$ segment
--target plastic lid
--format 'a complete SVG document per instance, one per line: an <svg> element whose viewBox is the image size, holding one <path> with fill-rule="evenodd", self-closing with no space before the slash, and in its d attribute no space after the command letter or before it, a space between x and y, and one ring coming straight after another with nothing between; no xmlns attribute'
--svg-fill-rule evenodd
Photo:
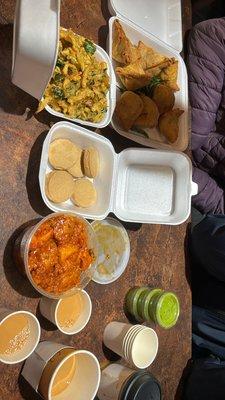
<svg viewBox="0 0 225 400"><path fill-rule="evenodd" d="M57 56L59 32L60 0L17 0L14 23L13 55L12 78L12 82L16 85L36 98L40 100L50 79L56 62Z"/></svg>
<svg viewBox="0 0 225 400"><path fill-rule="evenodd" d="M129 237L126 230L121 223L117 220L109 217L101 221L95 221L91 224L96 234L96 237L98 241L98 264L93 277L92 280L97 283L102 284L109 284L113 282L119 278L125 270L127 266L129 260L130 254L130 244Z"/></svg>
<svg viewBox="0 0 225 400"><path fill-rule="evenodd" d="M136 1L128 0L109 0L112 8L115 13L125 19L129 20L148 32L154 35L174 48L179 52L181 52L183 46L182 39L182 29L181 6L181 0L147 0L149 1L143 0Z"/></svg>
<svg viewBox="0 0 225 400"><path fill-rule="evenodd" d="M127 383L121 392L119 400L161 400L161 389L159 384L157 380L150 373L144 372L140 372L131 376Z"/></svg>

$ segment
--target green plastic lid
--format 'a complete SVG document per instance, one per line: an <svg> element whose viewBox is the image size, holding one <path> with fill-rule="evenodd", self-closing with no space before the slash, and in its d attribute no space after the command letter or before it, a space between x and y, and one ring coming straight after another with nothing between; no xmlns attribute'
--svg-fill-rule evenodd
<svg viewBox="0 0 225 400"><path fill-rule="evenodd" d="M168 329L172 327L176 324L179 317L180 312L180 308L179 301L177 297L174 293L170 292L164 292L160 297L157 303L156 310L156 317L158 324L162 327L166 329Z"/></svg>

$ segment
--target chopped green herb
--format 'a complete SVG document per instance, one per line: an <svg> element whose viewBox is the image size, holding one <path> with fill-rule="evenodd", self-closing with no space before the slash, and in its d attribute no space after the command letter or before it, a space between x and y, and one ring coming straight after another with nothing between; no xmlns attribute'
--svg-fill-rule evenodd
<svg viewBox="0 0 225 400"><path fill-rule="evenodd" d="M64 67L65 64L64 61L59 58L58 57L56 64L56 66L60 67Z"/></svg>
<svg viewBox="0 0 225 400"><path fill-rule="evenodd" d="M64 99L64 93L62 89L56 86L52 88L52 92L55 99L60 99L60 100Z"/></svg>
<svg viewBox="0 0 225 400"><path fill-rule="evenodd" d="M80 87L80 83L79 82L75 83L71 82L66 86L65 91L65 97L67 98L71 96L74 96L79 88Z"/></svg>
<svg viewBox="0 0 225 400"><path fill-rule="evenodd" d="M106 113L107 111L107 107L105 107L101 109L102 114L103 113Z"/></svg>
<svg viewBox="0 0 225 400"><path fill-rule="evenodd" d="M145 94L145 95L150 97L152 94L153 89L157 86L163 82L163 81L160 76L156 76L152 77L148 85L144 86L146 87L141 88L136 91L137 93L141 93Z"/></svg>
<svg viewBox="0 0 225 400"><path fill-rule="evenodd" d="M87 53L94 54L96 50L96 47L93 42L87 39L85 39L84 45L83 45L85 49L85 50Z"/></svg>
<svg viewBox="0 0 225 400"><path fill-rule="evenodd" d="M56 82L62 82L64 80L64 76L62 74L58 73L54 75L54 82L58 83Z"/></svg>

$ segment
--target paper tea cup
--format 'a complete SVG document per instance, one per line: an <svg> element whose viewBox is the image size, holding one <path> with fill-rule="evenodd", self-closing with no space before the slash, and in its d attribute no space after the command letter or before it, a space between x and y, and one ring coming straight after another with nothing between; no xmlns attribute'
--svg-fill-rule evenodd
<svg viewBox="0 0 225 400"><path fill-rule="evenodd" d="M44 297L40 301L39 305L41 314L47 319L57 326L58 329L63 333L68 335L72 335L77 333L83 330L89 321L91 316L92 310L92 304L89 294L84 290L77 290L70 298L71 300L74 296L74 302L76 300L75 296L80 296L81 305L81 309L78 317L73 321L71 318L67 326L61 326L59 319L59 308L62 303L68 301L68 296L62 299L56 300Z"/></svg>
<svg viewBox="0 0 225 400"><path fill-rule="evenodd" d="M155 358L157 354L158 350L158 337L156 333L153 329L140 325L134 325L117 322L112 322L106 326L104 333L103 340L105 345L114 352L126 359L128 363L137 368L142 369L146 368L151 365Z"/></svg>
<svg viewBox="0 0 225 400"><path fill-rule="evenodd" d="M41 342L34 353L26 362L22 371L22 375L39 394L46 400L53 400L57 397L57 400L71 400L76 394L76 400L93 400L95 397L99 387L100 381L100 365L95 355L88 351L84 350L76 350L70 347L64 345L51 342ZM53 392L54 383L59 372L68 361L72 361L74 370L70 377L69 382L66 386L65 390L59 391L57 395Z"/></svg>
<svg viewBox="0 0 225 400"><path fill-rule="evenodd" d="M113 321L107 325L104 331L103 337L103 341L106 347L107 347L114 352L122 357L124 357L124 339L126 336L128 332L133 326L133 325L127 323L123 323L115 321Z"/></svg>
<svg viewBox="0 0 225 400"><path fill-rule="evenodd" d="M27 337L26 338L22 337L21 338L15 337L16 340L20 341L21 344L18 343L18 350L5 354L0 354L0 362L7 364L14 364L22 362L26 359L33 353L39 342L40 338L41 331L39 322L37 318L31 313L27 311L17 311L13 312L7 309L0 309L0 326L5 322L11 317L19 315L23 315L27 318L28 324L28 331L23 334ZM2 343L2 339L0 336L0 340ZM23 340L24 344L22 346Z"/></svg>
<svg viewBox="0 0 225 400"><path fill-rule="evenodd" d="M155 359L158 352L158 337L156 333L153 329L147 327L143 327L140 331L137 331L135 335L133 335L130 339L128 338L127 350L126 355L126 360L135 367L140 369L144 369L148 367L152 364Z"/></svg>

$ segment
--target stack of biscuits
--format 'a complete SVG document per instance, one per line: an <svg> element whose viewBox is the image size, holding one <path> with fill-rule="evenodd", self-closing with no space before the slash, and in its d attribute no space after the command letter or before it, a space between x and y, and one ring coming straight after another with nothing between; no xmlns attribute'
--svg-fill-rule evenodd
<svg viewBox="0 0 225 400"><path fill-rule="evenodd" d="M93 147L82 149L69 139L56 139L50 144L49 151L49 163L54 170L46 175L45 186L46 195L53 203L61 203L70 199L76 206L86 208L95 204L97 200L97 193L92 179L96 178L99 173L100 162L98 150Z"/></svg>

